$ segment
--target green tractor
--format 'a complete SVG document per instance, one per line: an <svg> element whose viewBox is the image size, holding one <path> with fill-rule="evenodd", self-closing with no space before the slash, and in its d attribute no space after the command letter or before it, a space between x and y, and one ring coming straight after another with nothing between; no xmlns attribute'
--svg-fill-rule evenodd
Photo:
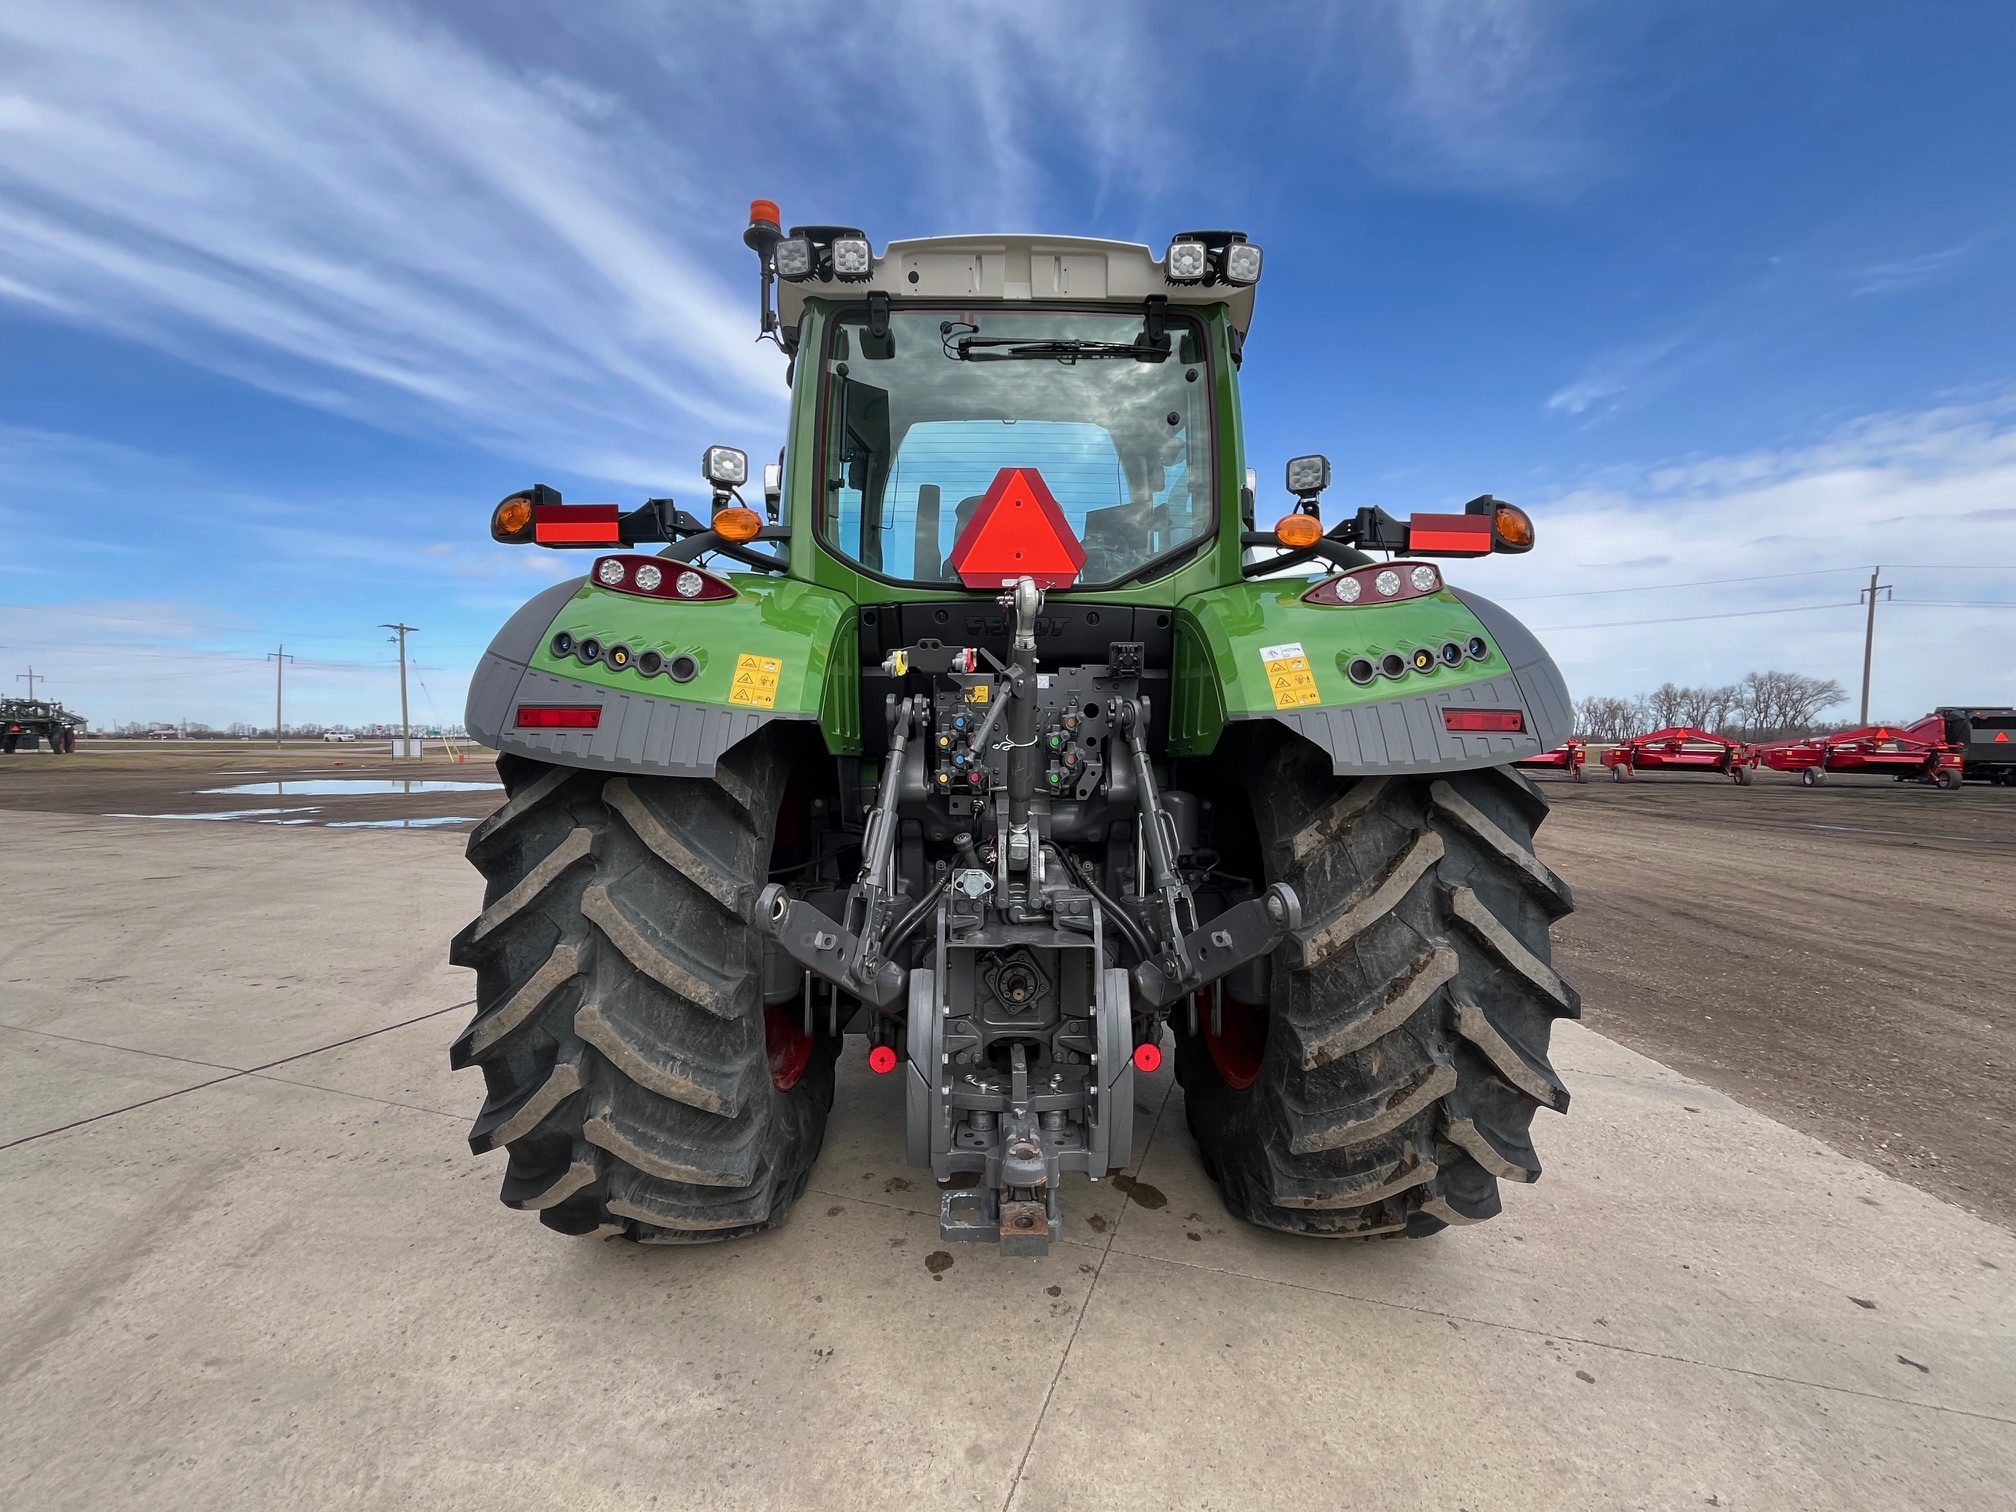
<svg viewBox="0 0 2016 1512"><path fill-rule="evenodd" d="M1433 559L1531 549L1531 521L1495 498L1405 520L1365 507L1323 528L1324 458L1287 463L1288 513L1263 530L1242 436L1237 380L1263 254L1236 231L1181 234L1159 261L1142 245L1057 236L954 237L872 244L847 226L782 227L775 205L757 201L745 239L761 261L761 330L786 357L789 435L753 506L746 453L720 445L703 456L712 508L570 504L542 484L497 505L495 540L593 551L587 574L539 593L496 636L472 681L466 725L499 754L507 799L468 844L488 890L452 959L477 971L478 1012L451 1052L488 1084L471 1147L509 1153L501 1197L559 1231L675 1244L738 1238L782 1223L818 1155L846 1037L905 1089L908 1161L938 1179L943 1237L1037 1255L1060 1236L1065 1174L1101 1180L1134 1160L1135 1083L1172 1046L1191 1134L1230 1211L1260 1226L1319 1237L1421 1236L1498 1213L1500 1182L1537 1178L1531 1116L1569 1101L1547 1057L1551 1024L1579 1002L1549 964L1549 924L1571 909L1570 891L1532 851L1546 800L1513 766L1570 734L1569 694L1541 644L1500 607L1447 583Z"/></svg>

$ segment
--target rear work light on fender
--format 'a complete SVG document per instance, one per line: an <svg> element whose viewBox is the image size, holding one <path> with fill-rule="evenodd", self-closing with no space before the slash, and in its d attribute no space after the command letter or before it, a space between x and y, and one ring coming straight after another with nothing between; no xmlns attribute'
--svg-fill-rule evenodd
<svg viewBox="0 0 2016 1512"><path fill-rule="evenodd" d="M1524 714L1519 711L1499 711L1446 708L1442 709L1442 719L1446 730L1456 733L1525 733Z"/></svg>
<svg viewBox="0 0 2016 1512"><path fill-rule="evenodd" d="M599 706L520 706L516 713L516 726L522 729L598 729L602 711Z"/></svg>
<svg viewBox="0 0 2016 1512"><path fill-rule="evenodd" d="M1302 596L1303 602L1330 607L1363 607L1428 596L1442 591L1443 583L1439 570L1430 564L1402 560L1359 569L1317 583Z"/></svg>
<svg viewBox="0 0 2016 1512"><path fill-rule="evenodd" d="M610 555L597 558L590 573L590 580L603 588L631 595L678 602L717 602L738 598L737 592L729 583L714 574L682 562L644 555Z"/></svg>

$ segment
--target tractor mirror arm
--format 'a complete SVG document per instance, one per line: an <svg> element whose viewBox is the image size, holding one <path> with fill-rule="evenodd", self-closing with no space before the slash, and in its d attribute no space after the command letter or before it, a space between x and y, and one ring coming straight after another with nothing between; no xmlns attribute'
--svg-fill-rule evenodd
<svg viewBox="0 0 2016 1512"><path fill-rule="evenodd" d="M765 571L783 573L789 569L786 558L770 552L755 550L746 545L728 541L711 529L704 529L684 536L659 555L666 559L691 563L702 555L712 552ZM760 531L756 539L786 541L790 538L790 527L770 526Z"/></svg>
<svg viewBox="0 0 2016 1512"><path fill-rule="evenodd" d="M1341 568L1350 568L1372 564L1373 559L1344 542L1333 533L1320 539L1312 546L1298 550L1284 551L1277 557L1247 565L1241 575L1250 578L1322 558ZM1247 531L1241 534L1241 547L1280 547L1280 543L1272 532Z"/></svg>

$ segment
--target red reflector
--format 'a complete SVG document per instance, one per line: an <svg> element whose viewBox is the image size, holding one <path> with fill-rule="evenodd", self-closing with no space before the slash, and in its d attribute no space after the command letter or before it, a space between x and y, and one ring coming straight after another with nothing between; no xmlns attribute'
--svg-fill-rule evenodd
<svg viewBox="0 0 2016 1512"><path fill-rule="evenodd" d="M1454 732L1524 733L1523 713L1516 711L1464 710L1445 707L1441 713L1446 730Z"/></svg>
<svg viewBox="0 0 2016 1512"><path fill-rule="evenodd" d="M577 729L598 729L602 711L600 707L520 706L517 711L516 723L519 728Z"/></svg>
<svg viewBox="0 0 2016 1512"><path fill-rule="evenodd" d="M1490 555L1492 543L1492 521L1490 515L1446 514L1417 514L1410 516L1407 551L1417 553L1463 556Z"/></svg>
<svg viewBox="0 0 2016 1512"><path fill-rule="evenodd" d="M1132 1056L1134 1067L1143 1073L1151 1073L1159 1069L1162 1062L1161 1052L1157 1044L1145 1043L1136 1047Z"/></svg>
<svg viewBox="0 0 2016 1512"><path fill-rule="evenodd" d="M878 1074L888 1074L896 1069L898 1062L897 1054L892 1047L885 1045L873 1047L869 1055L869 1067Z"/></svg>
<svg viewBox="0 0 2016 1512"><path fill-rule="evenodd" d="M613 504L544 504L535 509L534 541L541 544L620 544L619 507Z"/></svg>
<svg viewBox="0 0 2016 1512"><path fill-rule="evenodd" d="M1042 588L1069 587L1084 566L1087 555L1036 468L1002 468L956 541L947 559L968 588L1005 587L1026 575Z"/></svg>

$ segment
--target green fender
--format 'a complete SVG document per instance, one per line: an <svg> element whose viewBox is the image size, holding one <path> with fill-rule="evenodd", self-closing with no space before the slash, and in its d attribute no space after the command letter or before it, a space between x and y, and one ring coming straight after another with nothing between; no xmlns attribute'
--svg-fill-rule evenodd
<svg viewBox="0 0 2016 1512"><path fill-rule="evenodd" d="M1185 598L1178 608L1173 660L1169 741L1172 756L1206 755L1215 750L1228 724L1272 719L1323 747L1339 775L1461 770L1517 760L1561 744L1570 732L1573 711L1559 671L1533 635L1502 609L1473 593L1448 588L1420 598L1340 607L1305 603L1308 579L1280 579L1215 588ZM1480 732L1450 729L1444 710L1519 713L1520 730ZM1361 656L1376 667L1391 652L1408 664L1399 677L1377 675L1361 685L1346 670ZM1428 671L1413 668L1414 654L1425 647L1434 658ZM1441 658L1445 644L1465 649L1454 667ZM1482 643L1482 656L1469 654L1473 639Z"/></svg>
<svg viewBox="0 0 2016 1512"><path fill-rule="evenodd" d="M690 776L711 776L721 752L775 721L816 722L831 753L860 750L859 676L855 605L845 594L814 584L762 574L729 574L735 599L685 604L615 592L582 578L556 585L530 600L493 640L472 679L467 723L472 736L498 749L563 764L611 771ZM523 728L517 722L520 707L596 707L599 721L593 729ZM592 639L605 653L594 661L556 653L555 638L564 632L576 647ZM656 652L662 669L650 676L640 669L646 652ZM689 657L694 671L683 683L670 674ZM608 650L626 648L626 666L612 665Z"/></svg>

